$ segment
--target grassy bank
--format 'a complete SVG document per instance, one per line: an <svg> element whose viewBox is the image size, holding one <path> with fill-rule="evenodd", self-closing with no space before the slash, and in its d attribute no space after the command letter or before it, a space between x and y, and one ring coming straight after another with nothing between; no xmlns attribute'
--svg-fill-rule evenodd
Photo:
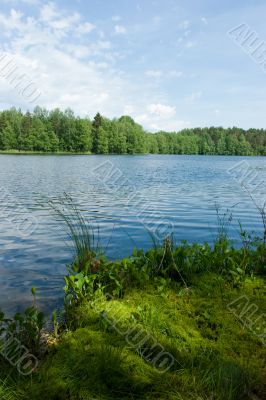
<svg viewBox="0 0 266 400"><path fill-rule="evenodd" d="M34 305L23 314L18 314L9 321L1 314L2 344L0 367L0 399L82 400L89 399L99 400L128 399L209 400L266 399L266 345L265 315L266 303L266 257L265 238L254 238L242 231L243 247L234 249L225 234L221 232L213 246L183 243L176 245L171 237L166 238L162 244L156 245L148 252L134 251L131 257L116 261L109 261L97 248L91 228L79 215L73 224L73 215L67 217L62 214L71 234L76 252L65 279L65 306L60 318L52 314L52 328L49 334L44 332L43 314L37 309L35 288L32 292ZM15 345L9 347L9 351L3 352L5 342L14 337L38 358L38 365L25 376L21 374L21 364L14 363Z"/></svg>
<svg viewBox="0 0 266 400"><path fill-rule="evenodd" d="M110 301L103 300L97 305L102 309L101 314L89 304L80 305L75 312L75 317L71 322L71 329L67 331L53 344L49 346L49 352L31 378L15 378L17 380L14 396L1 398L48 399L184 399L248 399L255 392L261 400L265 398L266 369L265 365L266 349L258 337L248 327L243 325L227 306L241 295L247 295L251 304L256 304L262 313L265 308L265 280L261 278L246 279L241 289L231 289L222 285L216 274L201 274L191 282L189 290L183 291L179 285L167 285L162 292L159 284L149 286L140 290L136 288L128 290L123 299L117 299ZM138 332L145 332L153 344L151 337L175 358L175 363L168 372L162 373L142 357L141 352L145 350L134 348L128 341L125 333L133 327L135 336ZM108 322L116 320L118 312L120 317L115 326ZM108 315L108 321L103 316L104 310Z"/></svg>

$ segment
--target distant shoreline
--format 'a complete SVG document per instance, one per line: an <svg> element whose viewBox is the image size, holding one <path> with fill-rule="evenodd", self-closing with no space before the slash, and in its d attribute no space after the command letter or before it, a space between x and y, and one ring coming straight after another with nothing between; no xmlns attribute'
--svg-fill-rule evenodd
<svg viewBox="0 0 266 400"><path fill-rule="evenodd" d="M158 155L165 156L169 155L182 156L204 156L227 157L266 157L263 155L245 155L223 154L193 154L189 153L189 154L165 153L124 153L120 154L116 153L101 153L103 154L88 152L65 152L61 151L55 152L28 151L10 150L0 150L0 155L13 155L22 156L27 155L58 156L66 155L72 156L76 155L105 156L143 156Z"/></svg>
<svg viewBox="0 0 266 400"><path fill-rule="evenodd" d="M124 115L119 118L109 119L97 113L93 120L78 117L70 109L63 111L56 109L50 111L36 106L34 111L23 113L19 110L14 109L0 111L0 153L5 154L54 154L58 155L81 154L116 154L120 155L129 154L156 154L199 155L236 155L247 156L266 155L266 129L244 129L235 127L225 128L220 127L188 128L171 132L162 130L152 133L147 131L130 116Z"/></svg>
<svg viewBox="0 0 266 400"><path fill-rule="evenodd" d="M65 152L61 151L55 152L51 152L33 151L28 151L10 150L0 150L0 155L97 155L90 152Z"/></svg>

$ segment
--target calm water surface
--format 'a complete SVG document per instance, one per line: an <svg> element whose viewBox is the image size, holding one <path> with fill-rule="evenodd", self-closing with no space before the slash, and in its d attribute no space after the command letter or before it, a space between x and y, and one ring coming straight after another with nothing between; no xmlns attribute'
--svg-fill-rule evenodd
<svg viewBox="0 0 266 400"><path fill-rule="evenodd" d="M265 157L175 156L167 155L136 156L18 156L0 155L0 305L3 310L9 313L29 305L31 286L37 286L39 303L46 312L55 308L62 302L63 277L66 271L66 264L70 262L72 254L64 226L58 222L47 205L47 199L56 199L65 192L69 194L78 208L99 227L102 245L106 250L108 257L115 258L129 255L134 247L148 248L152 242L147 227L162 233L171 226L177 240L187 240L191 242L212 242L217 232L217 222L215 205L220 205L222 215L229 208L234 217L230 230L230 234L235 243L239 243L238 220L242 222L244 228L261 234L262 228L261 221L255 206L247 192L228 170L244 160L249 167L254 180L245 182L257 203L261 204L265 199L266 161ZM27 227L34 221L34 230L30 235ZM241 172L235 172L234 176L243 177Z"/></svg>

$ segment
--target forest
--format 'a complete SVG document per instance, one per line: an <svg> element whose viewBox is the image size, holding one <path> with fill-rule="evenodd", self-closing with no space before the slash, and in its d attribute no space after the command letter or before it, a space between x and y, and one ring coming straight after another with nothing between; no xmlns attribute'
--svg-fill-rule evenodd
<svg viewBox="0 0 266 400"><path fill-rule="evenodd" d="M216 127L184 129L178 132L167 132L163 131L152 133L146 131L129 116L124 116L110 120L99 113L93 119L77 117L71 109L62 110L56 109L49 111L40 107L36 107L33 112L23 112L14 108L0 112L0 151L35 152L53 153L60 152L106 154L178 154L225 155L266 156L266 129L250 129L246 130L235 127L230 128Z"/></svg>

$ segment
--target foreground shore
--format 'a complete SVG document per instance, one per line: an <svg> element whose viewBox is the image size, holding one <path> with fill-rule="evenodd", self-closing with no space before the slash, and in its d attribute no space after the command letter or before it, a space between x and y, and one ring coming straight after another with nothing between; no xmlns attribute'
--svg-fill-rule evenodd
<svg viewBox="0 0 266 400"><path fill-rule="evenodd" d="M266 336L264 312L266 307L265 245L261 240L253 249L245 247L237 250L232 248L226 239L219 239L213 248L207 245L187 245L174 246L171 239L166 239L163 245L147 252L135 251L130 258L112 262L91 249L88 241L82 245L76 236L79 249L66 277L65 306L62 313L53 313L49 333L45 327L43 317L36 304L36 290L32 288L33 306L22 314L18 314L11 320L7 320L1 315L2 336L0 366L0 399L22 399L62 400L69 399L147 399L220 399L264 399L266 394L265 379ZM19 342L34 358L36 365L31 360L27 365L15 360ZM5 344L3 333L4 329L9 344Z"/></svg>

